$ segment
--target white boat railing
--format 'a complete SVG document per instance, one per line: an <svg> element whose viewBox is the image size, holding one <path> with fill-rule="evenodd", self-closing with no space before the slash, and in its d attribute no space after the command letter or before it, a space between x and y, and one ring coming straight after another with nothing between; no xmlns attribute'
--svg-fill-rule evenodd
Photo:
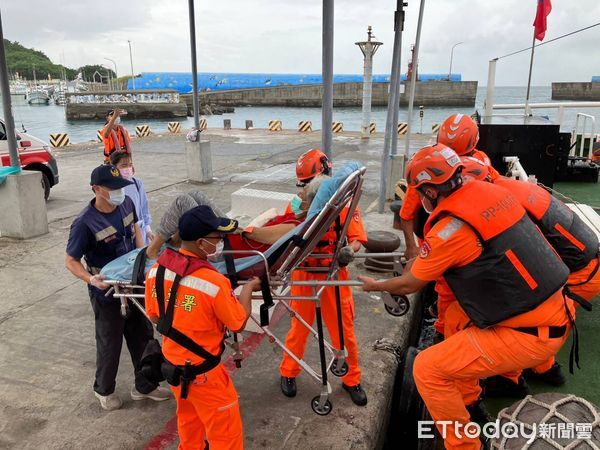
<svg viewBox="0 0 600 450"><path fill-rule="evenodd" d="M570 156L590 157L593 152L594 143L597 138L595 132L596 128L595 126L596 120L594 116L582 113L577 113L575 127L572 134L571 143L572 148L571 149ZM576 145L578 136L582 136L579 143L579 150L577 153ZM581 133L579 133L579 126L581 117L583 119L583 123ZM591 128L589 134L586 134L586 132L588 121L590 122Z"/></svg>
<svg viewBox="0 0 600 450"><path fill-rule="evenodd" d="M600 102L547 102L543 103L528 103L528 109L558 109L557 122L561 127L564 119L564 113L565 109L580 108L578 109L593 108L600 108ZM524 110L526 104L523 103L519 104L495 104L491 107L495 110L511 110L517 109Z"/></svg>

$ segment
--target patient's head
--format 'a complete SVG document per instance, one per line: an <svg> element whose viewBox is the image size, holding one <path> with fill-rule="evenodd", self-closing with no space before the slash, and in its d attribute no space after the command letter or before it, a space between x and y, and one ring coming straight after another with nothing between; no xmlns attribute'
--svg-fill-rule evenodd
<svg viewBox="0 0 600 450"><path fill-rule="evenodd" d="M301 217L305 216L308 211L310 206L316 195L320 186L328 177L324 175L317 175L309 184L305 185L302 189L298 194L298 196L300 199L299 205L294 206L294 201L292 201L292 209L297 217Z"/></svg>

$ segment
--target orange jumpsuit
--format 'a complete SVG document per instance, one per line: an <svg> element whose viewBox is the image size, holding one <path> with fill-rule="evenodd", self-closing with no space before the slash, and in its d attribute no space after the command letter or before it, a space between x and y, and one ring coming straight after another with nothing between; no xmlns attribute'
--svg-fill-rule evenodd
<svg viewBox="0 0 600 450"><path fill-rule="evenodd" d="M189 386L187 399L180 399L180 386L170 386L177 400L177 419L180 442L179 450L204 449L206 439L212 449L243 449L243 432L237 392L224 366L221 362L217 367L197 377ZM219 354L226 327L233 330L238 330L244 326L247 316L246 312L233 293L229 280L222 275L208 268L201 268L182 279L177 294L174 313L173 326L210 352L215 355ZM194 366L203 362L202 358L165 337L163 341L163 356L174 365L183 366L188 359ZM147 274L145 302L148 316L158 318L159 314L155 291L156 263ZM169 278L167 270L164 283L165 293L169 292L173 282L173 277ZM181 250L182 254L194 257L191 253Z"/></svg>
<svg viewBox="0 0 600 450"><path fill-rule="evenodd" d="M358 347L354 330L354 302L351 288L343 285L340 290L344 339L345 346L348 352L347 361L350 370L342 379L344 384L348 386L360 385L361 375L358 356ZM324 323L328 330L332 344L335 348L340 349L335 289L334 287L328 287L323 290L321 297L321 311ZM285 345L293 354L302 359L305 351L309 330L293 317L290 329L286 337ZM368 239L358 210L356 210L350 221L347 233L348 242L358 241L364 244ZM315 319L316 305L314 301L291 300L290 305L307 323L312 325ZM285 377L294 378L299 375L301 367L285 352L280 367L280 374ZM293 280L326 280L326 273L310 273L300 270L293 272ZM314 296L312 287L302 286L292 286L292 296ZM349 280L349 275L347 269L343 268L338 271L338 279L343 280ZM344 210L341 214L342 223L344 223L348 210ZM320 261L316 259L311 262L309 257L308 264L315 264Z"/></svg>
<svg viewBox="0 0 600 450"><path fill-rule="evenodd" d="M470 320L457 302L451 302L446 311L447 316L446 327L447 335L445 340L424 350L417 355L413 371L416 385L434 421L450 421L445 438L446 449L480 450L481 444L478 438L458 437L455 433L461 431L454 423L466 424L471 420L465 405L474 403L480 395L479 379L501 374L516 373L522 369L540 364L559 351L567 338L568 332L561 338L548 338L548 327L570 325L565 310L565 303L560 290L533 310L508 319L484 330L473 326L464 328ZM439 280L448 269L466 265L478 258L483 250L473 229L463 224L457 227L455 219L447 217L437 222L427 235L423 245L425 249L415 261L411 269L412 276L424 281ZM513 329L515 327L538 327L539 336L530 335ZM567 305L573 315L575 310L569 299ZM453 331L448 330L451 325L456 326ZM437 427L442 434L442 425Z"/></svg>
<svg viewBox="0 0 600 450"><path fill-rule="evenodd" d="M444 317L447 306L455 299L446 282L442 279L436 280L435 289L437 296L437 319L434 325L437 332L443 334L444 330ZM400 218L406 221L415 219L417 211L422 207L418 192L414 187L409 187L399 213ZM501 175L492 167L490 159L485 152L475 149L470 156L477 159L489 166L489 174L493 181ZM422 240L418 238L418 245L422 246Z"/></svg>

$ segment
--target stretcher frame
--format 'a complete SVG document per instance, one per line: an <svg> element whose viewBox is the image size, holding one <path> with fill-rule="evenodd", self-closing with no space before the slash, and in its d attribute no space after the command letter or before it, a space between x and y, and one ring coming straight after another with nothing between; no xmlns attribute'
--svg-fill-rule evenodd
<svg viewBox="0 0 600 450"><path fill-rule="evenodd" d="M242 254L255 255L262 266L260 273L267 285L271 298L267 299L259 293L253 293L252 300L263 300L262 308L269 309L275 305L274 299L285 308L291 317L296 319L318 343L319 355L319 368L315 369L302 358L297 356L270 330L268 320L258 319L251 313L250 318L268 338L271 343L278 347L290 357L311 377L321 384L320 393L311 400L311 407L316 414L323 415L329 414L333 407L329 397L332 391L328 378L329 372L341 378L348 372L347 355L344 339L339 288L343 286L362 286L361 282L353 280L337 280L340 267L339 258L340 251L346 244L346 233L361 196L364 176L366 168L362 167L349 175L325 204L319 213L306 220L301 231L294 236L302 235L299 240L290 239L286 245L289 253L284 252L272 262L266 254L256 250L241 250L224 251L223 254ZM321 295L327 287L334 287L336 292L336 305L340 346L339 350L325 339L321 309ZM135 285L128 281L104 280L112 287L112 296L121 300L121 313L126 316L130 302L148 318L145 309L138 299L144 298L144 286ZM346 206L348 210L345 221L340 221L341 230L338 234L338 238L332 254L313 253L313 250ZM392 296L387 293L381 293L386 311L395 316L405 315L409 307L408 300L403 296ZM289 304L289 300L308 301L315 302L316 327L305 321ZM394 253L354 253L353 258L384 257L393 257L392 264L395 274L400 274L405 261L403 252ZM292 275L296 270L326 274L325 280L308 280L298 281L292 280ZM332 261L329 267L303 267L302 265L307 258L326 258ZM235 333L232 342L226 338L226 345L232 348L234 361L239 368L242 356ZM310 286L313 292L312 296L295 296L291 294L291 286ZM242 280L238 280L238 285L244 285L257 271L242 270L240 273Z"/></svg>

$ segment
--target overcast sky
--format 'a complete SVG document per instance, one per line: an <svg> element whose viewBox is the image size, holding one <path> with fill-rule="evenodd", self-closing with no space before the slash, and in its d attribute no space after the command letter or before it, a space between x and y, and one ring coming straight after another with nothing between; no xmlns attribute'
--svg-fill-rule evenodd
<svg viewBox="0 0 600 450"><path fill-rule="evenodd" d="M190 71L190 55L187 1L183 0L5 0L0 3L5 38L45 52L53 61L72 67L95 63L113 64L103 59L107 57L116 61L119 75L130 72L127 39L132 41L134 70L138 73L145 71ZM198 45L198 68L201 72L321 73L321 0L236 0L206 1L196 0L196 21ZM451 45L463 41L454 52L453 73L461 73L464 80L476 80L486 85L489 59L530 46L537 0L426 0L419 69L422 73L448 73ZM334 73L362 73L362 55L353 42L365 39L367 26L372 24L375 35L384 44L375 57L374 73L389 73L393 40L393 16L396 0L336 0L335 5ZM600 75L600 26L540 48L536 52L532 85L547 85L553 81L590 81L592 75ZM546 40L600 21L600 0L553 0L553 10L549 17ZM526 85L529 59L529 52L499 61L496 85ZM411 42L415 39L419 1L408 0L402 51L402 73L406 72Z"/></svg>

